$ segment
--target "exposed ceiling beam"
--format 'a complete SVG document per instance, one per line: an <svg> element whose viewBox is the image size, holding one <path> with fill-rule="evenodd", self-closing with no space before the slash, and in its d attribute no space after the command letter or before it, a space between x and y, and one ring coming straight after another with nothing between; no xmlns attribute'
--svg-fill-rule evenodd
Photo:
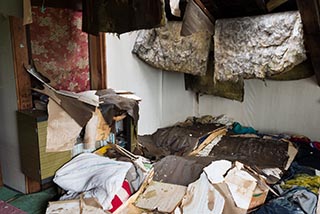
<svg viewBox="0 0 320 214"><path fill-rule="evenodd" d="M317 80L319 87L320 85L320 41L319 43L320 37L320 0L296 0L297 2L298 8L300 12L304 28L305 38L306 45L309 52L309 54Z"/></svg>

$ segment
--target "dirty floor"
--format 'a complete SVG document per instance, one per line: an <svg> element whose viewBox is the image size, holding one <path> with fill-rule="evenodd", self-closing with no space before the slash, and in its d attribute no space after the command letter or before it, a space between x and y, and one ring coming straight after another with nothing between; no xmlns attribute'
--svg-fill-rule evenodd
<svg viewBox="0 0 320 214"><path fill-rule="evenodd" d="M29 214L44 214L49 200L50 202L57 194L56 189L54 188L50 188L46 190L36 193L26 195L18 192L6 187L0 187L0 201L3 201ZM0 213L2 213L1 209Z"/></svg>

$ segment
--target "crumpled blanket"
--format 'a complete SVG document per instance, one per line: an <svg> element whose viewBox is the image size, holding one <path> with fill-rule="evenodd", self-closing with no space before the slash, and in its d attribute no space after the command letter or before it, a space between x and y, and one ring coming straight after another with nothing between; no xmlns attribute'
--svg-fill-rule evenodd
<svg viewBox="0 0 320 214"><path fill-rule="evenodd" d="M259 16L217 20L215 26L214 44L215 56L215 79L222 81L232 80L236 81L241 78L263 78L288 71L306 59L305 49L304 44L302 23L300 15L298 11L292 11L288 12Z"/></svg>
<svg viewBox="0 0 320 214"><path fill-rule="evenodd" d="M119 191L128 171L133 165L129 162L115 161L105 157L90 153L83 153L73 159L57 171L53 181L63 189L68 191L68 195L76 195L83 192L85 193L85 197L95 197L102 206L104 210L108 210L112 208L111 202L114 197Z"/></svg>

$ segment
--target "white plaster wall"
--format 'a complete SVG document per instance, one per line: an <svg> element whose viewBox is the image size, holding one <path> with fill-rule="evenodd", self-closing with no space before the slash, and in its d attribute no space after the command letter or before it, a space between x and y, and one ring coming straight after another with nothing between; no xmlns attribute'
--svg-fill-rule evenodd
<svg viewBox="0 0 320 214"><path fill-rule="evenodd" d="M264 82L260 80L249 80L245 81L245 93L244 102L242 103L221 98L209 96L204 96L200 97L200 101L199 111L201 115L208 114L216 115L225 114L244 124L252 126L262 132L273 133L283 133L300 134L305 135L314 140L320 140L320 87L316 85L316 81L314 77L295 81L268 81Z"/></svg>
<svg viewBox="0 0 320 214"><path fill-rule="evenodd" d="M178 121L184 120L188 116L193 115L193 107L194 103L193 94L184 90L184 78L183 74L170 72L165 72L155 69L141 61L134 55L131 52L137 33L138 32L134 32L121 35L120 40L117 36L109 34L107 36L107 87L115 89L122 89L131 91L136 93L143 100L140 104L140 117L138 127L139 134L153 133L157 128L173 124Z"/></svg>
<svg viewBox="0 0 320 214"><path fill-rule="evenodd" d="M15 85L15 81L13 63L13 58L11 45L9 21L8 18L2 17L0 15L0 27L1 31L0 36L0 119L1 123L0 130L0 160L2 171L3 181L5 185L22 192L25 192L25 178L20 169L20 164L19 147L17 133L16 113L17 107L17 101Z"/></svg>
<svg viewBox="0 0 320 214"><path fill-rule="evenodd" d="M184 90L184 75L179 73L162 72L147 65L131 54L131 52L137 32L121 35L120 41L116 36L107 35L107 62L108 70L107 81L108 87L119 89L125 89L133 91L142 98L140 109L139 134L151 133L158 128L183 120L188 116L197 115L217 115L224 114L235 119L243 124L252 126L261 132L274 133L278 133L283 132L287 133L302 134L307 136L314 140L320 140L320 89L317 85L314 77L302 80L281 82L273 81L249 80L245 81L245 95L243 103L222 98L207 95L199 97L199 104L196 103L195 95Z"/></svg>

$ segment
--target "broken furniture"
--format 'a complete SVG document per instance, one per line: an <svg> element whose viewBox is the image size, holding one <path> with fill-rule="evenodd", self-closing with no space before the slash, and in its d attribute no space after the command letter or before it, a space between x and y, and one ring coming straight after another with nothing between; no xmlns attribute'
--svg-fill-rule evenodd
<svg viewBox="0 0 320 214"><path fill-rule="evenodd" d="M71 159L72 155L70 151L58 152L46 152L47 124L47 115L45 112L36 110L23 110L17 112L18 128L18 132L21 163L21 169L24 174L28 177L41 183L42 185L50 182L56 171L59 168L64 164Z"/></svg>
<svg viewBox="0 0 320 214"><path fill-rule="evenodd" d="M47 83L42 75L31 64L24 67L31 75L41 82L43 89L32 88L36 91L49 96L48 111L49 119L48 117L47 142L46 146L48 151L62 151L71 150L76 143L82 129L84 129L84 137L83 139L84 149L92 151L106 144L106 140L110 140L110 133L116 134L115 126L117 122L129 116L131 119L127 119L122 125L122 131L126 131L126 136L125 140L118 140L123 143L126 142L126 146L129 150L133 150L135 146L134 136L136 132L137 123L139 118L139 108L138 103L141 99L132 93L127 91L115 91L111 89L85 91L78 93L67 91L57 90ZM114 143L116 142L115 136L111 134L111 142ZM83 151L80 146L79 154Z"/></svg>

